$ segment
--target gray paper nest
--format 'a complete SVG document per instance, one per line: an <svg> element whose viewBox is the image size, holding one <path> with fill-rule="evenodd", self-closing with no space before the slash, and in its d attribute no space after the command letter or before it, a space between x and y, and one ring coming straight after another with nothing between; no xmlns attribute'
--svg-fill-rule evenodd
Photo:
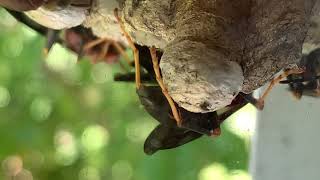
<svg viewBox="0 0 320 180"><path fill-rule="evenodd" d="M127 30L136 43L150 47L154 46L164 51L160 64L163 79L169 93L178 105L192 112L207 112L214 111L231 103L232 99L240 92L249 93L265 84L278 72L289 65L298 62L301 56L301 50L305 39L315 42L308 32L315 31L318 25L312 26L314 30L309 30L311 21L316 22L319 15L319 0L241 0L237 1L231 0L160 0L97 0L90 11L72 7L54 12L50 12L41 8L35 11L27 12L27 14L38 22L49 27L59 29L81 24L92 29L96 36L110 38L127 44L113 15L113 11L116 7L121 9L121 15ZM59 15L59 11L63 11L63 17Z"/></svg>

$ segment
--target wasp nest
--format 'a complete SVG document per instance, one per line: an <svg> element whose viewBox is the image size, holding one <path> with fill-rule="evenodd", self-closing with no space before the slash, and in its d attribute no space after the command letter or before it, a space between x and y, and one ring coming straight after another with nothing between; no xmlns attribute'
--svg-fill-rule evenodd
<svg viewBox="0 0 320 180"><path fill-rule="evenodd" d="M297 62L301 55L301 48L309 26L309 19L317 0L241 0L237 1L231 0L121 0L101 0L96 2L93 8L86 13L86 18L83 22L85 26L90 27L97 36L113 38L120 41L125 42L121 35L119 27L113 16L113 9L119 6L122 11L122 18L127 29L136 43L148 46L154 46L164 51L160 64L164 82L171 96L178 105L192 112L207 112L216 110L231 103L234 97L240 92L249 93L266 83L276 73L286 66Z"/></svg>

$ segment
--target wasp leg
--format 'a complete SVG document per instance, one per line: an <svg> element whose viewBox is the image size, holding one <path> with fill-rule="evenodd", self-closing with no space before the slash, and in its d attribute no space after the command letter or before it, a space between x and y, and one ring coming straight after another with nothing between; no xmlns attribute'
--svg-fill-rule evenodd
<svg viewBox="0 0 320 180"><path fill-rule="evenodd" d="M181 120L179 114L175 105L173 101L167 91L165 87L161 78L160 72L159 70L158 61L156 57L156 53L155 49L150 49L151 57L152 55L152 60L154 64L154 68L156 75L157 73L156 78L163 92L163 93L167 99L172 110L173 115L179 126L181 125ZM141 85L140 72L139 53L138 49L135 46L130 36L126 31L123 23L121 19L118 14L118 10L117 8L114 10L114 14L117 20L120 25L120 27L129 44L129 45L132 49L134 54L135 67L136 75L136 88L139 89Z"/></svg>
<svg viewBox="0 0 320 180"><path fill-rule="evenodd" d="M121 55L122 55L129 65L133 64L132 63L130 58L127 53L126 53L124 49L118 42L114 41L112 41L112 44Z"/></svg>
<svg viewBox="0 0 320 180"><path fill-rule="evenodd" d="M161 77L160 71L159 68L158 59L156 55L156 49L154 48L150 48L150 54L151 54L154 71L156 75L156 79L158 83L162 90L162 92L165 96L171 108L173 116L176 121L178 126L181 126L181 119L177 109L174 103L174 102L168 93L168 92L165 86Z"/></svg>
<svg viewBox="0 0 320 180"><path fill-rule="evenodd" d="M104 46L102 50L99 54L94 56L92 60L93 63L96 63L98 59L102 57L103 58L106 54L107 50L103 50L105 49L105 44L107 44L108 40L105 38L100 38L102 39L97 39L89 42L85 44L83 48L84 54L85 54L89 53L90 49L91 49L100 44L104 44Z"/></svg>
<svg viewBox="0 0 320 180"><path fill-rule="evenodd" d="M108 41L108 39L104 38L100 38L102 39L96 39L87 43L83 46L83 50L85 53L85 54L89 52L90 50L91 49L100 44L103 44L104 45L103 50L95 57L97 58L104 57L107 51L108 50L104 50L105 48L105 44L109 44ZM102 53L106 52L105 53L105 54ZM108 46L107 47L108 49Z"/></svg>
<svg viewBox="0 0 320 180"><path fill-rule="evenodd" d="M261 110L264 108L264 101L269 93L270 93L273 87L283 79L292 74L299 74L304 72L305 70L301 68L293 68L295 69L290 69L284 70L284 72L283 73L272 80L268 87L263 94L257 101L257 107L260 111Z"/></svg>
<svg viewBox="0 0 320 180"><path fill-rule="evenodd" d="M83 49L85 50L83 51L88 51L89 50L95 46L102 43L106 42L108 40L105 38L100 38L102 39L97 39L89 42L85 45L84 45Z"/></svg>
<svg viewBox="0 0 320 180"><path fill-rule="evenodd" d="M100 38L102 39L97 39L85 44L82 51L86 52L87 54L90 50L91 49L100 44L104 44L103 45L101 52L97 55L94 56L92 60L95 64L96 63L98 59L102 59L107 55L110 45L112 45L115 47L119 54L123 56L124 58L128 63L129 64L131 63L130 60L129 56L128 56L120 45L116 42L110 39L106 38ZM120 66L124 71L129 72L120 60L119 63Z"/></svg>
<svg viewBox="0 0 320 180"><path fill-rule="evenodd" d="M139 52L137 48L135 46L130 36L126 31L123 23L121 19L118 14L118 10L117 7L114 11L114 14L120 26L120 28L123 34L126 38L128 42L129 45L133 51L134 57L135 70L136 74L135 73L136 88L139 89L141 85L140 72L139 54Z"/></svg>
<svg viewBox="0 0 320 180"><path fill-rule="evenodd" d="M105 41L104 43L101 51L97 57L102 60L107 54L110 46L111 45L110 41Z"/></svg>
<svg viewBox="0 0 320 180"><path fill-rule="evenodd" d="M84 51L86 52L88 51L95 46L102 43L107 44L107 45L109 48L110 43L113 45L118 52L118 53L122 55L129 65L130 63L131 65L131 61L129 57L125 52L125 51L121 45L115 41L107 38L100 38L102 39L97 39L92 41L88 43L84 46ZM104 54L101 54L98 56L103 58L104 56L107 52L108 48L106 48L105 47L103 48Z"/></svg>
<svg viewBox="0 0 320 180"><path fill-rule="evenodd" d="M254 96L253 98L252 92L251 94L246 94L241 92L237 95L240 96L246 101L244 102L247 102L251 104L257 108L259 109L258 102L258 98L257 100Z"/></svg>

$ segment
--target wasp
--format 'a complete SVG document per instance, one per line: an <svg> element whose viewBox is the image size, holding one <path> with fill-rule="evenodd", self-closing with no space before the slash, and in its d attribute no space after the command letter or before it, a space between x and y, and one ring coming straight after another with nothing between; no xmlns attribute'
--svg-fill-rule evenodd
<svg viewBox="0 0 320 180"><path fill-rule="evenodd" d="M180 107L172 100L165 87L161 77L161 72L159 68L159 57L161 57L161 53L154 48L141 47L133 43L129 35L125 32L123 23L115 10L115 15L120 25L124 35L126 36L130 46L134 52L134 59L135 73L123 76L117 76L116 79L133 79L136 83L136 91L141 103L149 114L160 123L151 133L145 141L144 150L146 154L152 154L160 150L174 148L192 141L204 135L213 136L218 136L221 132L220 126L223 121L246 104L251 103L260 109L263 107L263 101L273 86L283 78L288 76L293 73L301 73L301 71L295 71L291 69L286 70L282 75L274 79L270 84L267 90L260 99L256 100L250 95L239 93L230 105L220 110L207 113L198 113L190 112ZM78 52L79 55L85 47L92 48L99 44L104 47L110 45L106 45L103 43L108 43L108 39L91 39L91 37L87 38L82 35L88 35L88 32L80 27L79 27L68 30L81 36L80 51L78 45L70 44L70 49L76 47L74 51ZM59 31L50 30L45 32L48 36L47 48L50 49L55 40L59 39ZM123 50L116 45L113 40L109 42L122 54ZM157 85L143 85L144 80L146 82L157 82ZM146 71L146 73L141 73L140 64ZM105 54L107 48L103 48L102 54ZM134 78L130 76L134 74Z"/></svg>
<svg viewBox="0 0 320 180"><path fill-rule="evenodd" d="M237 111L250 102L251 103L255 104L256 100L250 95L240 93L229 106L217 111L206 113L196 113L188 111L183 108L176 105L177 109L182 120L180 126L176 123L170 106L159 84L156 84L156 76L151 60L152 58L150 53L148 47L142 46L135 44L135 46L139 52L139 58L141 61L141 85L136 91L141 103L150 116L151 116L159 123L149 135L145 141L144 146L144 152L149 155L151 155L160 150L170 149L178 147L197 139L204 135L215 137L220 135L221 133L220 125L230 116ZM135 74L131 73L125 74L116 74L114 78L117 81L134 81ZM162 52L156 50L155 54L161 58Z"/></svg>
<svg viewBox="0 0 320 180"><path fill-rule="evenodd" d="M144 146L144 150L146 154L152 154L159 150L174 148L192 141L204 135L213 136L217 136L221 134L220 124L227 118L249 102L259 109L263 109L264 105L264 100L274 86L275 85L284 78L291 74L295 74L303 72L300 68L287 70L279 76L273 79L267 89L259 99L255 99L251 94L247 94L239 93L230 105L226 106L227 110L221 114L217 111L206 113L198 113L190 112L177 105L170 96L163 82L159 66L159 56L156 49L153 47L149 48L149 53L147 49L142 49L132 41L131 37L126 31L123 23L121 19L118 15L118 10L115 9L114 13L123 33L127 40L129 45L133 51L134 57L135 74L136 91L141 103L149 114L160 123L151 133L146 140ZM140 65L145 68L152 77L159 85L154 86L146 86L142 84ZM119 76L115 79L133 79L126 75L121 77ZM141 56L141 52L144 54L150 54L147 56ZM153 63L148 65L145 63L150 62L150 58Z"/></svg>
<svg viewBox="0 0 320 180"><path fill-rule="evenodd" d="M318 48L308 53L310 54L303 55L299 63L298 62L298 66L306 68L305 69L305 71L301 73L289 75L286 80L279 82L282 84L288 84L289 86L289 91L291 91L293 95L296 99L300 99L304 95L316 97L320 97L320 79L319 81L320 75L320 48Z"/></svg>

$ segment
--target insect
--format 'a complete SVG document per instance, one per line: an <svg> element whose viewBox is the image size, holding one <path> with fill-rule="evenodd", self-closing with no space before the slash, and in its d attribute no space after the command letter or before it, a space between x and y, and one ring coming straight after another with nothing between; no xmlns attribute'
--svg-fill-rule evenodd
<svg viewBox="0 0 320 180"><path fill-rule="evenodd" d="M155 73L156 79L161 89L169 104L172 111L173 116L176 121L177 125L180 126L182 122L177 110L176 106L174 102L168 93L164 84L162 80L159 68L158 59L156 53L156 49L152 47L152 48L149 49L151 56L153 67ZM117 7L114 11L114 14L121 28L123 34L126 38L129 44L129 45L133 51L134 56L135 74L135 80L137 92L138 96L139 94L139 90L141 87L143 88L141 83L140 70L139 52L138 50L135 46L130 36L125 30L124 24L118 14L118 10Z"/></svg>
<svg viewBox="0 0 320 180"><path fill-rule="evenodd" d="M275 84L276 84L284 78L291 74L295 74L303 72L301 68L295 69L289 69L279 76L273 79L267 89L259 99L257 100L250 95L245 95L241 93L235 98L233 102L239 102L230 104L231 109L221 116L218 115L217 111L202 114L190 112L176 105L170 96L162 80L156 49L152 47L149 49L156 81L158 82L158 86L145 86L141 84L140 61L139 50L133 42L129 34L125 30L124 24L118 14L118 10L115 9L114 13L123 33L134 53L136 90L141 102L149 114L161 123L151 132L145 143L144 149L147 154L152 154L159 150L164 149L174 148L198 138L204 134L211 136L214 135L218 135L221 133L220 126L221 122L248 102L252 103L259 109L263 109L264 105L264 100ZM242 96L242 100L238 101L237 99Z"/></svg>
<svg viewBox="0 0 320 180"><path fill-rule="evenodd" d="M150 60L151 56L147 47L144 47L134 44L139 51L139 58L141 61L141 65L146 72L142 73L143 81L151 85L142 85L137 91L141 103L149 114L160 123L150 134L147 138L144 144L144 152L149 155L153 154L159 150L169 149L178 147L199 138L204 135L211 136L219 136L221 132L220 127L221 123L231 115L249 102L247 101L253 102L253 96L250 100L251 95L239 94L231 105L223 109L223 113L219 113L218 111L207 113L194 113L186 110L181 107L177 106L180 115L183 120L180 126L177 125L172 114L171 109L159 85L154 85L156 76L153 70L152 64ZM134 81L133 74L119 74L115 76L115 81ZM161 54L158 50L156 55L161 56Z"/></svg>
<svg viewBox="0 0 320 180"><path fill-rule="evenodd" d="M274 85L283 78L293 73L303 73L300 69L291 70L293 69L285 70L285 73L273 80L266 91L260 99L256 100L249 95L239 94L227 108L229 108L223 113L219 115L218 111L202 114L189 112L182 108L177 106L168 93L162 81L159 66L158 54L155 48L145 48L146 53L139 53L140 49L134 45L129 35L125 32L123 24L116 11L115 10L115 15L131 47L134 51L135 69L134 79L136 83L137 93L141 102L150 115L160 122L160 125L150 134L145 143L145 151L148 155L154 153L158 150L177 147L200 137L203 135L216 136L221 134L220 125L226 118L249 102L252 103L262 110L263 106L263 101ZM140 54L148 54L148 61L142 61L141 63L144 68L151 74L151 78L140 73L140 64L139 59L141 58ZM98 44L104 46L108 46L115 43L110 40L110 44L105 45L108 39L96 39L97 41L79 44L88 44L93 43L92 47ZM159 84L156 86L146 86L141 83L146 79L140 77L145 77L154 80ZM48 33L53 40L57 38L58 31L50 31ZM48 50L53 45L50 37L47 44ZM152 61L147 66L142 64L146 62L150 62L150 58ZM103 55L108 48L103 48ZM80 33L76 29L70 29ZM123 52L119 48L119 53ZM113 46L117 49L116 45Z"/></svg>
<svg viewBox="0 0 320 180"><path fill-rule="evenodd" d="M87 56L93 64L100 62L111 63L118 62L119 54L125 54L122 45L114 41L107 39L102 39L98 38L92 34L91 30L81 26L76 27L64 30L64 37L61 39L60 37L61 31L57 30L48 29L46 33L47 41L44 50L46 56L53 45L53 44L57 42L61 42L65 47L71 50L77 54L79 59L84 56ZM121 67L126 70L124 65L119 61ZM129 58L125 58L126 60Z"/></svg>
<svg viewBox="0 0 320 180"><path fill-rule="evenodd" d="M303 95L307 95L311 96L318 97L320 96L320 80L319 82L320 74L320 48L318 48L305 55L303 55L298 65L298 66L306 68L305 69L305 71L299 74L293 74L288 76L286 80L279 82L282 84L287 84L289 85L289 89L292 93L295 98L300 99Z"/></svg>
<svg viewBox="0 0 320 180"><path fill-rule="evenodd" d="M34 30L41 35L46 37L46 43L44 49L44 54L47 55L53 44L58 43L64 46L78 55L78 59L84 56L89 57L89 60L94 64L99 62L112 63L118 62L124 71L129 71L121 61L118 61L120 53L129 64L132 61L124 51L125 47L121 44L117 42L110 39L104 38L99 38L94 35L91 30L82 26L78 26L71 28L63 30L56 30L45 27L35 22L23 13L15 11L8 9L6 9L13 17L30 28Z"/></svg>
<svg viewBox="0 0 320 180"><path fill-rule="evenodd" d="M140 93L140 100L150 115L155 114L158 116L153 116L160 124L153 130L147 138L144 144L144 152L150 155L160 150L175 148L185 144L199 138L204 135L211 136L218 136L221 134L220 125L231 115L240 109L248 103L240 94L231 105L222 109L226 109L225 113L220 114L216 111L208 113L196 113L190 112L180 107L178 109L180 113L183 120L183 124L179 127L174 121L171 115L169 114L170 108L167 104L165 99L161 93L161 89L159 88L152 89L158 93L153 92L151 96L155 97L156 95L162 96L161 106L155 103L159 103L159 100L155 101L152 101L154 98L150 98L150 96L146 96L142 97ZM149 102L153 102L152 106L158 109L152 109L148 108ZM146 97L148 105L144 102ZM159 116L159 111L161 111L161 116Z"/></svg>
<svg viewBox="0 0 320 180"><path fill-rule="evenodd" d="M93 64L100 62L112 63L117 62L119 58L119 54L125 54L123 50L124 48L122 45L114 41L107 39L101 39L94 36L91 30L83 27L84 26L78 26L73 28L65 30L64 34L65 46L79 55L79 57L85 56L89 57ZM120 62L120 65L124 66Z"/></svg>

